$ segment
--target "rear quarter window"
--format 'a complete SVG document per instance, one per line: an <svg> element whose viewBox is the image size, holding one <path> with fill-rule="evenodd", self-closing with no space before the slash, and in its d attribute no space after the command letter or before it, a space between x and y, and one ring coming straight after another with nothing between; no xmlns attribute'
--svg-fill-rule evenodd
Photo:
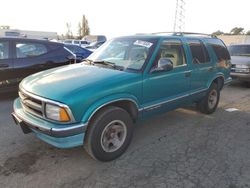
<svg viewBox="0 0 250 188"><path fill-rule="evenodd" d="M213 40L209 40L208 43L212 48L219 62L222 61L226 61L231 59L230 56L230 55L226 47L222 41L218 39L211 39Z"/></svg>

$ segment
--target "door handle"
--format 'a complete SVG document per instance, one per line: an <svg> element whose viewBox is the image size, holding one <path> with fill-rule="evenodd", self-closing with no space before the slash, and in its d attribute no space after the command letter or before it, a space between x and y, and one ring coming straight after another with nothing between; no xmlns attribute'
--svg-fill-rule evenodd
<svg viewBox="0 0 250 188"><path fill-rule="evenodd" d="M191 71L186 71L185 73L185 77L190 77L191 75Z"/></svg>
<svg viewBox="0 0 250 188"><path fill-rule="evenodd" d="M0 64L0 68L6 68L10 66L7 64Z"/></svg>

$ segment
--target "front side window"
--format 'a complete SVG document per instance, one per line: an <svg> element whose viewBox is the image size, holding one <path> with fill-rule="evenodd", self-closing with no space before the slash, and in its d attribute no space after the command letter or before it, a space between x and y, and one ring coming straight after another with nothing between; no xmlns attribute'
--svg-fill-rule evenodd
<svg viewBox="0 0 250 188"><path fill-rule="evenodd" d="M107 61L118 66L123 67L123 70L131 70L140 71L152 52L154 47L156 43L156 39L126 38L117 38L119 39L114 39L108 42L107 42L103 45L88 58L89 59L93 61Z"/></svg>
<svg viewBox="0 0 250 188"><path fill-rule="evenodd" d="M210 62L210 58L207 50L203 43L199 40L193 39L192 40L188 40L188 44L190 48L192 55L192 59L193 57L192 62L195 64L201 64Z"/></svg>
<svg viewBox="0 0 250 188"><path fill-rule="evenodd" d="M168 39L170 40L166 40L162 41L155 63L154 68L157 68L157 62L158 62L160 58L165 58L169 59L172 63L174 68L175 67L181 66L186 64L186 60L184 51L183 46L181 41L177 39Z"/></svg>
<svg viewBox="0 0 250 188"><path fill-rule="evenodd" d="M9 43L7 42L0 42L0 59L8 59L9 57Z"/></svg>
<svg viewBox="0 0 250 188"><path fill-rule="evenodd" d="M47 53L47 49L45 45L36 43L17 43L16 46L16 57L18 58L22 58L33 57L41 55Z"/></svg>

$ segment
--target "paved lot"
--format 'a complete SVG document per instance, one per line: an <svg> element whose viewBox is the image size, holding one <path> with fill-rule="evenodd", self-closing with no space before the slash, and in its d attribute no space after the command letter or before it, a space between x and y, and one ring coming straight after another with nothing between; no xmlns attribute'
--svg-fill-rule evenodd
<svg viewBox="0 0 250 188"><path fill-rule="evenodd" d="M24 135L19 127L15 126L10 116L10 112L12 112L12 102L15 96L5 97L0 100L0 187L60 187L64 188L73 187L142 187L146 188L159 187L180 187L187 188L191 187L204 188L241 188L250 187L250 88L245 88L242 84L234 82L231 86L226 87L222 92L220 105L216 113L209 115L204 115L197 112L192 109L179 109L175 111L167 113L144 122L139 123L136 127L133 140L129 148L125 154L116 161L105 163L98 162L91 159L81 147L65 150L57 149L39 140L32 135ZM224 111L228 108L236 108L240 111L230 112Z"/></svg>

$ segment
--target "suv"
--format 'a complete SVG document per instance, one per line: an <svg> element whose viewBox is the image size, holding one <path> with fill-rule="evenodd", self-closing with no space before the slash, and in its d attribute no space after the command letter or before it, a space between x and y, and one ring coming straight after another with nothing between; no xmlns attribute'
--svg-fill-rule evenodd
<svg viewBox="0 0 250 188"><path fill-rule="evenodd" d="M250 44L236 44L228 47L230 55L231 55L232 59L232 65L231 74L232 78L234 78L238 79L247 83L248 87L250 87Z"/></svg>
<svg viewBox="0 0 250 188"><path fill-rule="evenodd" d="M22 38L0 38L0 93L17 90L19 82L25 77L34 73L48 69L64 65L70 64L75 62L75 55L70 51L64 48L64 44L53 42L46 40L42 40Z"/></svg>
<svg viewBox="0 0 250 188"><path fill-rule="evenodd" d="M193 35L189 33L175 33L171 34L159 34L139 35L116 38L104 44L100 49L89 56L83 63L45 71L25 78L19 85L19 98L15 100L13 116L16 124L20 125L24 133L32 132L40 139L59 148L69 148L82 145L93 158L103 161L110 161L120 156L127 148L131 140L135 121L140 119L195 103L200 111L207 114L213 113L217 107L223 85L231 81L230 74L230 57L226 47L220 39L210 36Z"/></svg>

